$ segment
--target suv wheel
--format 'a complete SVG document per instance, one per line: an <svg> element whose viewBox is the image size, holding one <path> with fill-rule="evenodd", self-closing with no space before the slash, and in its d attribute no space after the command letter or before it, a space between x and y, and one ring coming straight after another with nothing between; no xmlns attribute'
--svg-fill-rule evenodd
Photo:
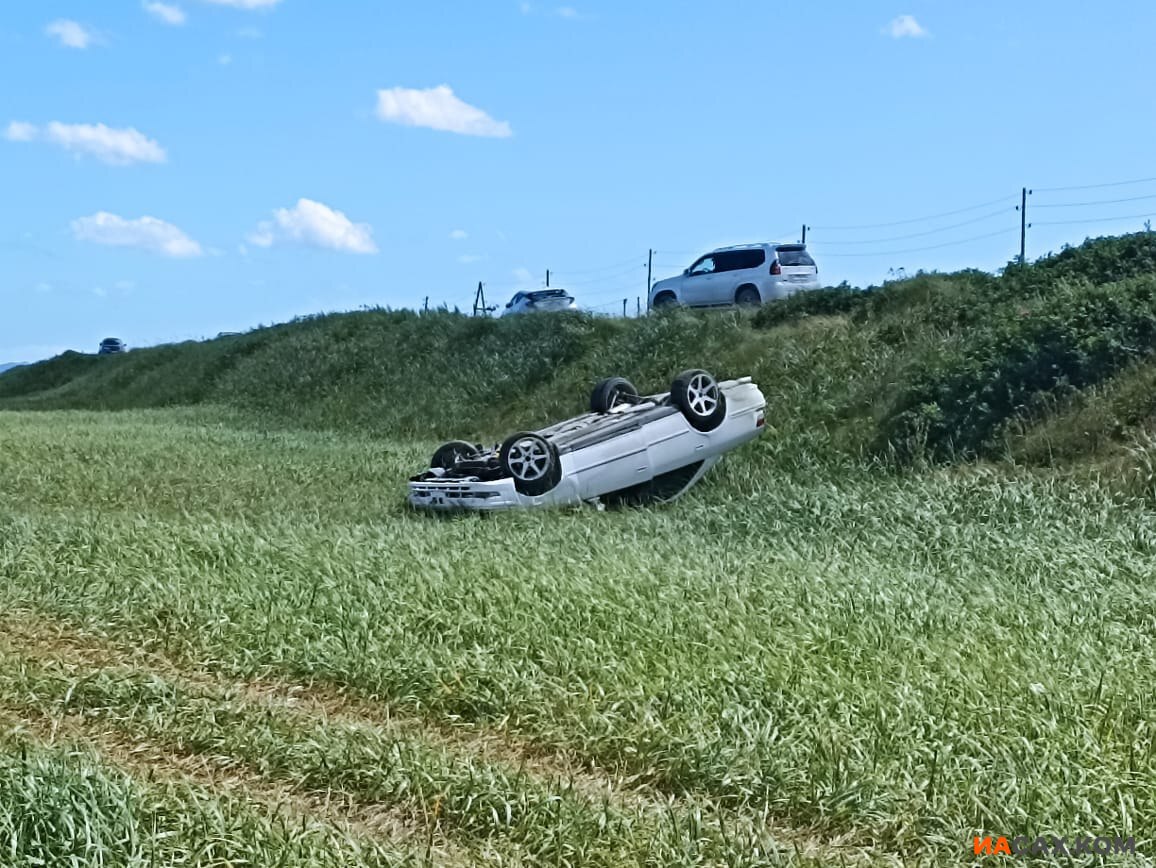
<svg viewBox="0 0 1156 868"><path fill-rule="evenodd" d="M654 300L651 307L656 310L674 308L677 304L677 299L674 293L667 291L659 294Z"/></svg>
<svg viewBox="0 0 1156 868"><path fill-rule="evenodd" d="M736 304L743 307L751 307L760 305L762 300L759 291L755 286L749 285L740 286L736 293L735 300Z"/></svg>

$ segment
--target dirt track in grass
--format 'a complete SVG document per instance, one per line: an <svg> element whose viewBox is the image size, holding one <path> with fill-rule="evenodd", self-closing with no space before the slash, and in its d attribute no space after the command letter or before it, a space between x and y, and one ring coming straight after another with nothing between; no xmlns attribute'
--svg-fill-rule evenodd
<svg viewBox="0 0 1156 868"><path fill-rule="evenodd" d="M274 679L231 680L218 673L179 663L147 649L127 644L27 612L0 615L0 655L81 680L98 675L155 676L224 707L241 705L273 715L413 737L488 765L502 766L538 780L546 787L570 790L593 805L604 802L630 811L658 811L681 803L625 777L589 768L564 755L512 738L508 734L396 714L388 705L345 693L334 686ZM0 728L49 745L62 743L90 748L108 763L137 778L176 781L237 797L294 821L321 823L355 839L386 841L403 846L434 864L469 865L488 855L459 844L434 811L419 811L397 804L381 804L338 788L323 790L302 787L262 772L240 757L191 749L179 740L133 733L105 719L93 720L64 703L43 703L9 698L0 700ZM882 864L879 853L851 843L851 837L822 840L806 832L768 823L767 832L802 859L853 865Z"/></svg>

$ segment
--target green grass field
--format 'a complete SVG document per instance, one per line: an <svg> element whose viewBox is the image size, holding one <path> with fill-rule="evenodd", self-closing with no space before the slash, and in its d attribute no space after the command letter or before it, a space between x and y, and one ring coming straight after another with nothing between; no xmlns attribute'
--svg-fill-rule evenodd
<svg viewBox="0 0 1156 868"><path fill-rule="evenodd" d="M437 444L431 440L271 428L206 405L192 410L0 413L0 723L0 863L19 865L279 864L284 865L863 865L971 864L973 834L1134 834L1140 854L1153 854L1156 813L1156 509L1108 480L1002 464L898 470L870 461L814 461L769 436L731 455L685 500L663 509L430 517L403 508L404 480Z"/></svg>

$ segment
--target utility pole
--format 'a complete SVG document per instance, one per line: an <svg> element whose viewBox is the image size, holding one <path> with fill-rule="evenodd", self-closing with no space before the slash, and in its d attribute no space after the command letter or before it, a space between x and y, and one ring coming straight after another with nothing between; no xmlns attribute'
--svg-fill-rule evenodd
<svg viewBox="0 0 1156 868"><path fill-rule="evenodd" d="M641 298L636 296L636 318L641 316Z"/></svg>
<svg viewBox="0 0 1156 868"><path fill-rule="evenodd" d="M802 226L801 243L805 245L806 241L807 232L808 228L805 222Z"/></svg>
<svg viewBox="0 0 1156 868"><path fill-rule="evenodd" d="M1027 198L1032 192L1029 188L1022 188L1021 204L1018 209L1021 214L1021 239L1019 259L1019 264L1024 266L1026 259L1026 229L1030 227L1026 219L1026 206Z"/></svg>
<svg viewBox="0 0 1156 868"><path fill-rule="evenodd" d="M648 252L648 257L647 290L648 300L652 286L652 278L653 256L654 252L652 248Z"/></svg>
<svg viewBox="0 0 1156 868"><path fill-rule="evenodd" d="M550 288L550 271L548 268L546 271L546 279L545 284L546 288Z"/></svg>
<svg viewBox="0 0 1156 868"><path fill-rule="evenodd" d="M428 304L429 298L427 295L424 300L423 307L423 313L428 313Z"/></svg>
<svg viewBox="0 0 1156 868"><path fill-rule="evenodd" d="M625 320L627 314L627 307L628 299L624 297L623 302L623 313L622 315Z"/></svg>

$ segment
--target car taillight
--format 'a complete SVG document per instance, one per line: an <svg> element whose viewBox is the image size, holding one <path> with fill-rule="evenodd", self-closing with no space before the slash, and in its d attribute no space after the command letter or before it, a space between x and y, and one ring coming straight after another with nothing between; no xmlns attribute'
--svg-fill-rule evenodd
<svg viewBox="0 0 1156 868"><path fill-rule="evenodd" d="M779 261L775 260L772 265L770 271L770 275L781 275L782 273L781 267Z"/></svg>

